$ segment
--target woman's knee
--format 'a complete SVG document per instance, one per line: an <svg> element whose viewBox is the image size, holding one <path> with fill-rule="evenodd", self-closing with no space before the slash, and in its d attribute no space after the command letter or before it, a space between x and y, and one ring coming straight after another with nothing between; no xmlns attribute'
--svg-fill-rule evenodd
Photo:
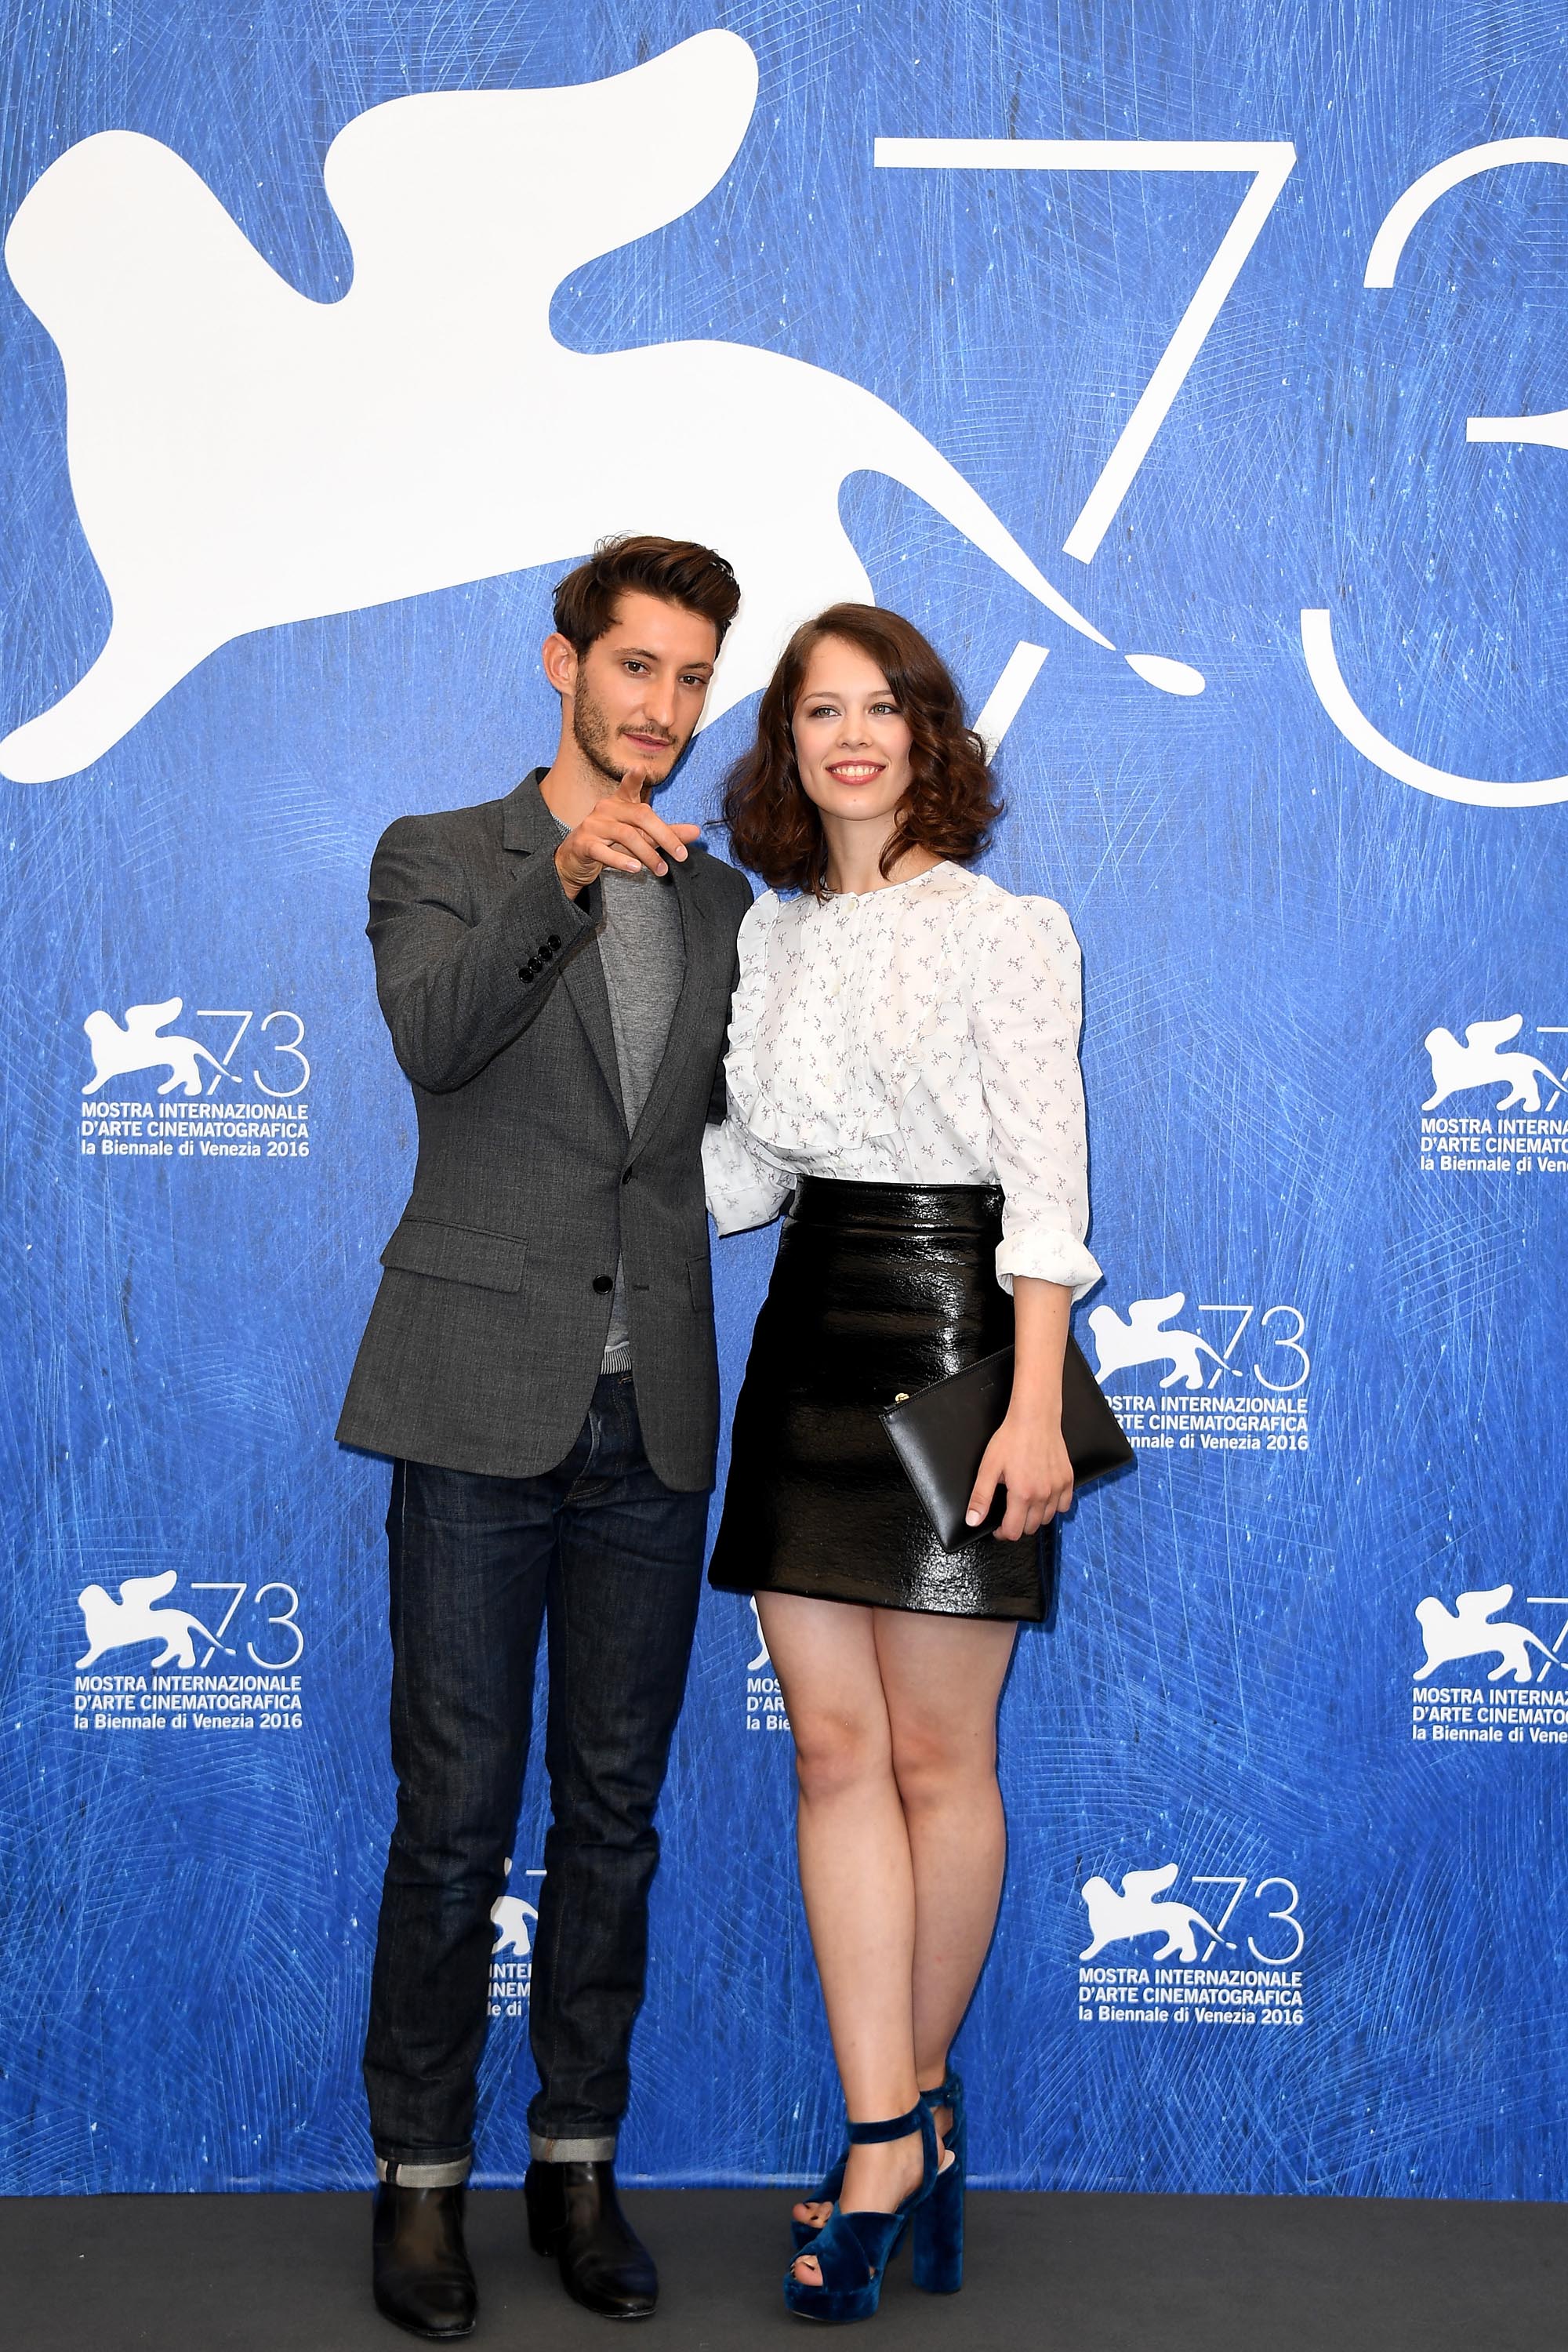
<svg viewBox="0 0 1568 2352"><path fill-rule="evenodd" d="M996 1786L996 1748L994 1730L967 1727L960 1731L940 1720L919 1719L893 1727L891 1744L892 1767L901 1798L907 1808L951 1802L960 1798L972 1801L984 1800Z"/></svg>
<svg viewBox="0 0 1568 2352"><path fill-rule="evenodd" d="M871 1714L822 1708L792 1715L797 1776L802 1794L809 1801L821 1801L864 1787L868 1782L891 1778L891 1756L886 1722Z"/></svg>

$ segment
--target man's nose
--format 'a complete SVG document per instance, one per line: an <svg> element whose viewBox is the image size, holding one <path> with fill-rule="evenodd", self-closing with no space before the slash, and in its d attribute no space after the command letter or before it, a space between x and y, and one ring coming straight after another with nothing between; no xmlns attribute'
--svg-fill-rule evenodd
<svg viewBox="0 0 1568 2352"><path fill-rule="evenodd" d="M650 680L645 695L645 715L665 733L673 735L677 730L676 710L677 687L675 678Z"/></svg>

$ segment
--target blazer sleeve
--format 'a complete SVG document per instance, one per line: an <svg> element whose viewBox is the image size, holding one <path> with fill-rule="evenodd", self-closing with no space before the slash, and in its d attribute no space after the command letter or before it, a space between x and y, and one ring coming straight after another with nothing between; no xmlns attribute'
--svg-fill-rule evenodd
<svg viewBox="0 0 1568 2352"><path fill-rule="evenodd" d="M545 1001L569 952L597 929L600 913L596 885L572 900L562 887L552 857L537 854L523 860L516 885L497 905L479 914L465 865L441 818L408 817L393 824L377 846L370 869L368 934L374 955L378 998L399 1065L413 1083L437 1093L464 1085L529 1027Z"/></svg>
<svg viewBox="0 0 1568 2352"><path fill-rule="evenodd" d="M737 868L731 867L727 870L733 875L737 888L734 894L737 934L731 979L730 1005L725 1032L714 1069L706 1117L706 1125L714 1127L722 1126L726 1117L729 1098L726 1074L726 1061L733 1023L735 995L740 981L739 931L752 901L753 895L749 878Z"/></svg>

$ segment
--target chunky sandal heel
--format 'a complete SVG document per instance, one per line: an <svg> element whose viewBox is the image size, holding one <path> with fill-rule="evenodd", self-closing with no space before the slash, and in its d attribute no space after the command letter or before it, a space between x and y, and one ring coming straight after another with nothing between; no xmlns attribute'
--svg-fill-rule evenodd
<svg viewBox="0 0 1568 2352"><path fill-rule="evenodd" d="M931 2192L913 2214L911 2274L915 2287L931 2294L958 2293L963 2284L964 2230L964 2179L966 2133L962 2078L951 2074L938 2090L921 2093L921 2103L931 2114L945 2105L953 2118L944 2142L952 2158L938 2175Z"/></svg>
<svg viewBox="0 0 1568 2352"><path fill-rule="evenodd" d="M844 2324L867 2318L876 2314L887 2264L938 2180L939 2150L930 2108L921 2101L907 2115L879 2123L849 2125L850 2146L889 2142L921 2133L923 2160L921 2180L893 2212L836 2210L805 2249L819 2263L822 2284L812 2286L787 2272L784 2283L785 2307L796 2317L830 2324Z"/></svg>

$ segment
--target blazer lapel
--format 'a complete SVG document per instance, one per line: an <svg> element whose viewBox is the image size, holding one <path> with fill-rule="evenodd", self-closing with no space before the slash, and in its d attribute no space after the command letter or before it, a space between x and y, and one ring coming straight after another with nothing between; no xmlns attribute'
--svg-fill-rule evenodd
<svg viewBox="0 0 1568 2352"><path fill-rule="evenodd" d="M597 940L603 927L602 898L595 898L596 928L568 951L560 976L584 1031L614 1104L624 1123L625 1113L608 994ZM502 847L519 856L552 856L562 835L540 792L540 781L546 771L536 768L502 802Z"/></svg>
<svg viewBox="0 0 1568 2352"><path fill-rule="evenodd" d="M626 1123L612 1017L596 930L568 956L562 969L562 980L585 1032L616 1108Z"/></svg>

